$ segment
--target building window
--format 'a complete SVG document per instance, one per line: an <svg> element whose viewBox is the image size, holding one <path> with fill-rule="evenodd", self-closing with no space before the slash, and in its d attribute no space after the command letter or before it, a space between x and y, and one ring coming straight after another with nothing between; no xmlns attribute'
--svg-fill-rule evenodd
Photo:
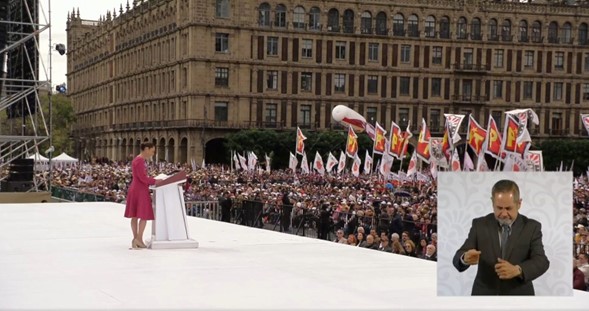
<svg viewBox="0 0 589 311"><path fill-rule="evenodd" d="M542 31L541 24L539 21L535 21L532 25L531 38L532 42L537 43L541 42L542 40Z"/></svg>
<svg viewBox="0 0 589 311"><path fill-rule="evenodd" d="M491 114L491 116L495 122L500 132L502 129L502 112L500 111L492 111Z"/></svg>
<svg viewBox="0 0 589 311"><path fill-rule="evenodd" d="M555 68L559 70L563 70L564 68L564 52L556 52L555 55Z"/></svg>
<svg viewBox="0 0 589 311"><path fill-rule="evenodd" d="M415 15L411 15L408 19L408 29L407 29L409 38L410 37L419 37L419 26L418 17Z"/></svg>
<svg viewBox="0 0 589 311"><path fill-rule="evenodd" d="M299 125L307 127L311 125L311 105L301 105L300 109L299 122L300 123Z"/></svg>
<svg viewBox="0 0 589 311"><path fill-rule="evenodd" d="M215 105L214 111L214 115L215 121L228 121L228 103L226 102L216 102Z"/></svg>
<svg viewBox="0 0 589 311"><path fill-rule="evenodd" d="M436 22L435 17L434 17L430 15L430 16L427 17L425 21L425 36L428 38L435 38L436 34Z"/></svg>
<svg viewBox="0 0 589 311"><path fill-rule="evenodd" d="M309 28L312 30L317 30L321 29L320 21L320 17L321 13L320 14L320 9L316 7L312 7L309 14Z"/></svg>
<svg viewBox="0 0 589 311"><path fill-rule="evenodd" d="M305 29L305 10L302 6L298 6L294 8L293 23L293 27L296 29Z"/></svg>
<svg viewBox="0 0 589 311"><path fill-rule="evenodd" d="M346 42L342 41L337 41L336 43L335 58L337 59L344 60L346 57Z"/></svg>
<svg viewBox="0 0 589 311"><path fill-rule="evenodd" d="M229 78L228 80L229 69L225 67L219 67L221 68L216 68L215 73L215 86L219 87L227 87Z"/></svg>
<svg viewBox="0 0 589 311"><path fill-rule="evenodd" d="M523 95L524 100L527 99L532 99L533 93L533 82L531 81L524 81L523 88L524 86Z"/></svg>
<svg viewBox="0 0 589 311"><path fill-rule="evenodd" d="M559 101L562 100L563 87L563 83L561 82L555 82L554 85L554 93L553 98L555 101Z"/></svg>
<svg viewBox="0 0 589 311"><path fill-rule="evenodd" d="M279 27L286 27L286 8L284 5L280 4L276 7L275 15L274 26Z"/></svg>
<svg viewBox="0 0 589 311"><path fill-rule="evenodd" d="M586 23L582 23L579 27L578 32L578 41L579 45L586 45L589 43L588 40L588 26Z"/></svg>
<svg viewBox="0 0 589 311"><path fill-rule="evenodd" d="M585 53L584 62L584 69L585 71L589 71L589 53Z"/></svg>
<svg viewBox="0 0 589 311"><path fill-rule="evenodd" d="M313 41L308 39L304 39L302 42L302 57L305 58L311 58L312 56L312 49Z"/></svg>
<svg viewBox="0 0 589 311"><path fill-rule="evenodd" d="M499 68L503 67L504 51L503 49L496 49L495 51L494 66Z"/></svg>
<svg viewBox="0 0 589 311"><path fill-rule="evenodd" d="M366 119L369 123L374 125L377 119L377 108L375 107L367 107L366 114Z"/></svg>
<svg viewBox="0 0 589 311"><path fill-rule="evenodd" d="M441 132L440 121L441 117L441 113L440 109L431 109L430 112L430 131L435 132Z"/></svg>
<svg viewBox="0 0 589 311"><path fill-rule="evenodd" d="M584 83L583 88L583 99L585 100L589 100L589 83Z"/></svg>
<svg viewBox="0 0 589 311"><path fill-rule="evenodd" d="M304 91L311 91L312 87L312 73L307 72L303 72L301 75L301 90Z"/></svg>
<svg viewBox="0 0 589 311"><path fill-rule="evenodd" d="M344 11L343 20L343 32L346 33L355 33L354 18L355 15L353 10L349 9L348 9Z"/></svg>
<svg viewBox="0 0 589 311"><path fill-rule="evenodd" d="M529 41L528 36L528 26L527 21L523 20L519 22L519 41L522 42L527 42Z"/></svg>
<svg viewBox="0 0 589 311"><path fill-rule="evenodd" d="M270 26L270 5L267 3L262 3L259 7L259 12L258 21L260 26L264 26L266 27Z"/></svg>
<svg viewBox="0 0 589 311"><path fill-rule="evenodd" d="M560 133L562 126L562 113L558 112L554 112L552 116L552 134L560 134Z"/></svg>
<svg viewBox="0 0 589 311"><path fill-rule="evenodd" d="M493 83L493 92L494 98L502 98L502 91L503 81L498 80L494 80Z"/></svg>
<svg viewBox="0 0 589 311"><path fill-rule="evenodd" d="M572 28L571 24L567 22L568 23L565 23L561 29L561 43L567 44L571 44L572 42Z"/></svg>
<svg viewBox="0 0 589 311"><path fill-rule="evenodd" d="M501 37L502 35L502 41L512 41L511 32L511 21L506 19L506 20L503 21L502 28Z"/></svg>
<svg viewBox="0 0 589 311"><path fill-rule="evenodd" d="M340 18L338 9L333 8L329 10L328 15L328 19L327 30L331 32L339 32L339 22Z"/></svg>
<svg viewBox="0 0 589 311"><path fill-rule="evenodd" d="M277 115L277 104L271 103L267 104L266 103L265 116L264 121L266 122L266 126L271 127L275 126L276 125Z"/></svg>
<svg viewBox="0 0 589 311"><path fill-rule="evenodd" d="M272 56L277 56L278 54L278 37L268 37L267 40L267 55Z"/></svg>
<svg viewBox="0 0 589 311"><path fill-rule="evenodd" d="M494 19L490 19L488 25L488 40L493 41L497 41L498 39L497 21Z"/></svg>
<svg viewBox="0 0 589 311"><path fill-rule="evenodd" d="M374 75L369 75L368 78L368 82L367 84L368 88L367 92L370 94L376 94L378 91L378 76Z"/></svg>
<svg viewBox="0 0 589 311"><path fill-rule="evenodd" d="M387 35L388 30L387 29L387 17L386 13L382 12L379 12L376 17L376 34L379 35Z"/></svg>
<svg viewBox="0 0 589 311"><path fill-rule="evenodd" d="M378 61L379 45L378 43L369 43L368 59L371 61Z"/></svg>
<svg viewBox="0 0 589 311"><path fill-rule="evenodd" d="M410 78L408 77L401 77L400 80L400 95L409 95L410 89Z"/></svg>
<svg viewBox="0 0 589 311"><path fill-rule="evenodd" d="M399 108L399 119L398 117L399 127L403 129L404 129L408 126L409 118L409 108Z"/></svg>
<svg viewBox="0 0 589 311"><path fill-rule="evenodd" d="M403 36L405 35L404 26L404 16L400 14L396 14L393 18L393 35L396 36Z"/></svg>
<svg viewBox="0 0 589 311"><path fill-rule="evenodd" d="M267 89L274 90L278 89L277 88L278 82L278 72L276 71L268 71L267 74Z"/></svg>
<svg viewBox="0 0 589 311"><path fill-rule="evenodd" d="M449 18L445 16L440 19L439 32L440 30L440 38L447 39L451 38L450 37L450 25Z"/></svg>
<svg viewBox="0 0 589 311"><path fill-rule="evenodd" d="M335 74L334 76L334 80L335 92L345 92L345 74Z"/></svg>
<svg viewBox="0 0 589 311"><path fill-rule="evenodd" d="M481 22L479 18L475 18L472 20L471 27L471 38L474 40L480 40L482 39L481 30Z"/></svg>
<svg viewBox="0 0 589 311"><path fill-rule="evenodd" d="M401 62L404 63L408 63L410 62L411 46L409 45L402 45L401 48Z"/></svg>
<svg viewBox="0 0 589 311"><path fill-rule="evenodd" d="M534 51L528 50L526 50L524 56L524 67L527 68L532 68L534 65Z"/></svg>
<svg viewBox="0 0 589 311"><path fill-rule="evenodd" d="M465 48L464 51L463 58L463 62L465 66L468 69L472 69L473 61L473 49L471 48Z"/></svg>
<svg viewBox="0 0 589 311"><path fill-rule="evenodd" d="M431 96L434 97L440 97L441 95L441 83L442 79L440 78L432 78L431 83Z"/></svg>
<svg viewBox="0 0 589 311"><path fill-rule="evenodd" d="M467 39L467 23L466 18L462 17L460 17L457 24L457 38L460 39Z"/></svg>
<svg viewBox="0 0 589 311"><path fill-rule="evenodd" d="M361 18L361 33L364 34L372 34L372 16L370 12L366 11L362 13Z"/></svg>
<svg viewBox="0 0 589 311"><path fill-rule="evenodd" d="M229 0L216 0L216 17L221 18L228 18L229 16Z"/></svg>
<svg viewBox="0 0 589 311"><path fill-rule="evenodd" d="M549 24L548 33L548 42L551 43L558 43L558 26L557 22L554 21Z"/></svg>
<svg viewBox="0 0 589 311"><path fill-rule="evenodd" d="M443 48L439 46L434 46L432 50L432 64L442 64L442 54Z"/></svg>
<svg viewBox="0 0 589 311"><path fill-rule="evenodd" d="M215 51L218 52L227 53L229 50L229 42L228 44L229 38L229 34L225 33L216 33L215 47Z"/></svg>

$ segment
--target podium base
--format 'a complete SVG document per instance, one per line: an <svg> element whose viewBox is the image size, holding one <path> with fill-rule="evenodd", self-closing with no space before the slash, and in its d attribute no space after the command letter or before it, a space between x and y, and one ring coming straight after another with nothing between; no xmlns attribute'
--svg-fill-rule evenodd
<svg viewBox="0 0 589 311"><path fill-rule="evenodd" d="M197 248L199 247L199 243L197 241L190 239L186 240L168 241L156 241L152 240L148 246L148 248L153 249L188 249Z"/></svg>

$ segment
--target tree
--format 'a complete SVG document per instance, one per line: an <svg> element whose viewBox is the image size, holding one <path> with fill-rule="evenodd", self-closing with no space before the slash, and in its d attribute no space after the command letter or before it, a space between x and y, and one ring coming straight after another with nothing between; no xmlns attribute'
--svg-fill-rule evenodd
<svg viewBox="0 0 589 311"><path fill-rule="evenodd" d="M574 166L573 168L575 176L585 173L589 164L589 140L585 139L576 139L564 140L548 139L532 145L532 150L543 150L544 166L546 171L555 171L559 169L562 160L563 168L568 166L569 170L574 159Z"/></svg>

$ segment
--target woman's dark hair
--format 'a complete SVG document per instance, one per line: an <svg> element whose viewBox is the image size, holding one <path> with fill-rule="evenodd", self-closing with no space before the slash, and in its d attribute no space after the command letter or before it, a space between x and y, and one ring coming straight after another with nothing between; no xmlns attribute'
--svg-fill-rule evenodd
<svg viewBox="0 0 589 311"><path fill-rule="evenodd" d="M140 148L142 151L146 149L146 148L150 149L155 147L155 145L151 142L143 142L142 144L141 142Z"/></svg>

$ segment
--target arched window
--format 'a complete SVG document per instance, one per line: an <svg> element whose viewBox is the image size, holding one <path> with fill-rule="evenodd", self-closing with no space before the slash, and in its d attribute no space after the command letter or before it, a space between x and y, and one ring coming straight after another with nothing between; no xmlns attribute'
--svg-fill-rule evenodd
<svg viewBox="0 0 589 311"><path fill-rule="evenodd" d="M467 39L467 21L465 17L460 17L457 24L457 38L460 39Z"/></svg>
<svg viewBox="0 0 589 311"><path fill-rule="evenodd" d="M343 22L343 28L344 26L343 32L346 33L354 33L354 13L355 12L350 9L348 9L344 11Z"/></svg>
<svg viewBox="0 0 589 311"><path fill-rule="evenodd" d="M529 42L528 33L528 26L527 21L523 20L519 22L519 42Z"/></svg>
<svg viewBox="0 0 589 311"><path fill-rule="evenodd" d="M372 32L372 16L370 12L366 11L362 13L361 18L361 33L364 34L371 34Z"/></svg>
<svg viewBox="0 0 589 311"><path fill-rule="evenodd" d="M436 21L435 17L430 15L431 16L427 16L425 22L425 36L428 38L435 38L436 36Z"/></svg>
<svg viewBox="0 0 589 311"><path fill-rule="evenodd" d="M387 35L387 17L386 13L382 12L379 12L376 17L376 34L379 35Z"/></svg>
<svg viewBox="0 0 589 311"><path fill-rule="evenodd" d="M337 9L333 8L329 10L328 15L328 31L337 32L339 32L339 13Z"/></svg>
<svg viewBox="0 0 589 311"><path fill-rule="evenodd" d="M531 30L531 41L535 43L540 43L543 41L542 34L542 26L540 22L538 21L534 21L536 22L533 22Z"/></svg>
<svg viewBox="0 0 589 311"><path fill-rule="evenodd" d="M274 26L279 27L286 27L286 8L284 5L280 4L276 6Z"/></svg>
<svg viewBox="0 0 589 311"><path fill-rule="evenodd" d="M313 30L318 30L321 28L320 19L320 13L321 15L320 9L316 7L312 7L310 10L309 17L309 28Z"/></svg>
<svg viewBox="0 0 589 311"><path fill-rule="evenodd" d="M259 25L262 26L270 26L270 5L267 3L261 3L259 7Z"/></svg>
<svg viewBox="0 0 589 311"><path fill-rule="evenodd" d="M450 37L450 25L449 18L446 16L445 16L441 18L440 23L440 28L439 26L440 32L440 38L447 39L451 38Z"/></svg>
<svg viewBox="0 0 589 311"><path fill-rule="evenodd" d="M511 32L511 21L507 19L503 21L501 33L502 39L502 41L512 41Z"/></svg>
<svg viewBox="0 0 589 311"><path fill-rule="evenodd" d="M586 23L582 23L579 27L578 34L579 45L587 45L589 44L588 39L588 26Z"/></svg>
<svg viewBox="0 0 589 311"><path fill-rule="evenodd" d="M554 21L549 24L548 33L548 42L551 43L558 43L558 23Z"/></svg>
<svg viewBox="0 0 589 311"><path fill-rule="evenodd" d="M407 27L409 37L419 37L419 23L417 15L413 15L410 15L408 19L408 29Z"/></svg>
<svg viewBox="0 0 589 311"><path fill-rule="evenodd" d="M471 38L474 40L480 40L482 39L481 28L481 22L479 18L475 18L472 20L471 27Z"/></svg>
<svg viewBox="0 0 589 311"><path fill-rule="evenodd" d="M561 43L567 44L571 44L572 42L572 27L570 23L568 22L566 22L563 26L561 30Z"/></svg>
<svg viewBox="0 0 589 311"><path fill-rule="evenodd" d="M492 41L497 41L498 39L497 21L494 19L490 19L488 25L488 39Z"/></svg>
<svg viewBox="0 0 589 311"><path fill-rule="evenodd" d="M395 14L393 18L393 35L396 36L403 36L405 35L404 24L404 16L401 14Z"/></svg>
<svg viewBox="0 0 589 311"><path fill-rule="evenodd" d="M302 6L298 6L294 8L293 21L293 28L298 29L304 29L305 27L305 10Z"/></svg>

